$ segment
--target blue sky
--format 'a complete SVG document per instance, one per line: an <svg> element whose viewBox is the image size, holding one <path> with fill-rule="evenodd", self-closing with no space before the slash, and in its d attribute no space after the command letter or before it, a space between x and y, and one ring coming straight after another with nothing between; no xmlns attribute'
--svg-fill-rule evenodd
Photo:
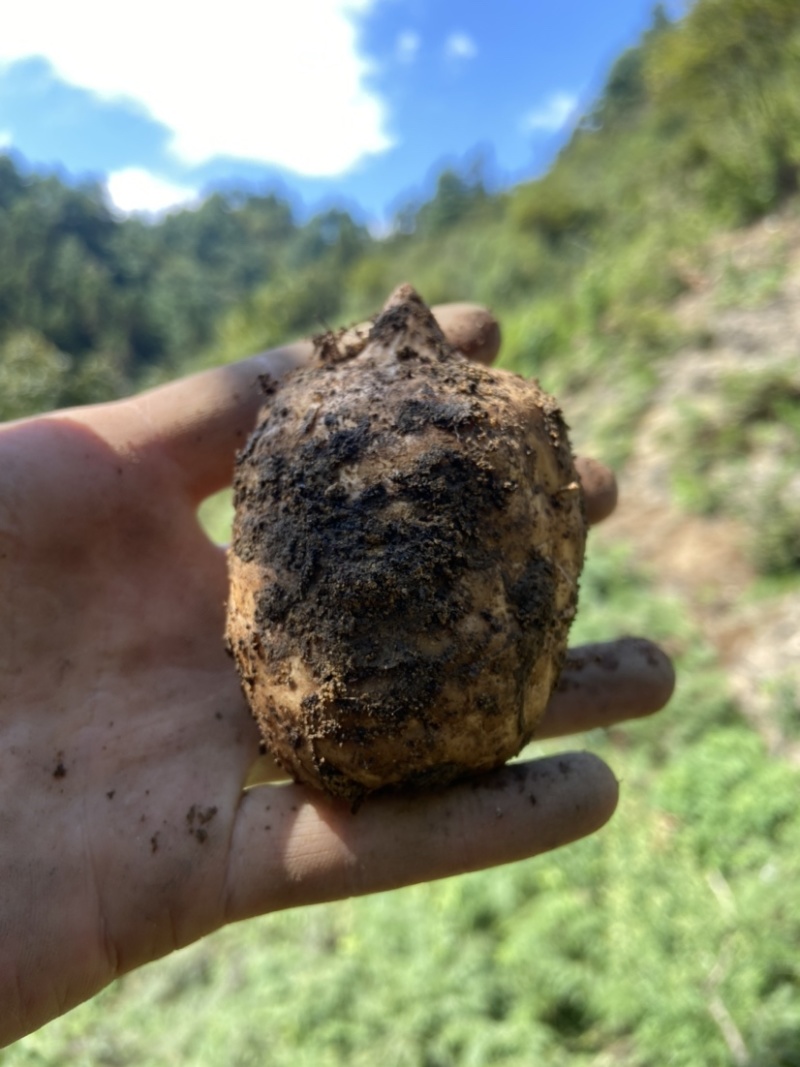
<svg viewBox="0 0 800 1067"><path fill-rule="evenodd" d="M107 181L110 199L121 210L157 211L194 200L213 187L275 188L294 199L301 216L331 202L343 204L380 228L403 201L429 193L436 173L445 166L465 167L480 157L494 183L507 184L541 173L567 136L576 115L592 101L615 57L638 38L651 19L653 0L270 0L136 0L69 0L26 0L5 22L0 39L0 145L36 168L56 168L72 177ZM677 16L683 2L670 0L666 10Z"/></svg>

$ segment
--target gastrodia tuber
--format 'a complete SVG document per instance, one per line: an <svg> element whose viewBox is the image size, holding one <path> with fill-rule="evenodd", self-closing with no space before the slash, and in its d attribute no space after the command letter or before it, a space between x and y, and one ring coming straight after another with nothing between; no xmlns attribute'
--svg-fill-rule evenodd
<svg viewBox="0 0 800 1067"><path fill-rule="evenodd" d="M318 340L313 361L278 384L265 379L266 401L256 429L236 459L234 533L229 555L230 589L226 638L266 748L293 778L355 804L381 787L438 786L507 761L531 739L558 678L576 605L586 534L584 506L564 422L555 401L530 380L473 364L448 345L432 314L410 286L399 288L368 331L330 335Z"/></svg>

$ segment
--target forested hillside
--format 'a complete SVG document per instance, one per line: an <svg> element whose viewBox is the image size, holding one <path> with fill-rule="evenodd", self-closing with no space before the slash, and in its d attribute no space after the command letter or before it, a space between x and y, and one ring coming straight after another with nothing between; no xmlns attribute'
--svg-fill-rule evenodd
<svg viewBox="0 0 800 1067"><path fill-rule="evenodd" d="M593 533L573 638L579 643L639 632L661 642L676 661L678 684L672 704L656 717L576 739L608 760L623 783L621 807L607 828L591 839L528 863L366 899L281 914L235 927L118 982L106 993L0 1054L1 1064L138 1063L431 1067L800 1067L800 375L800 4L795 0L697 0L683 20L672 24L658 6L644 39L614 62L602 91L547 174L496 195L477 173L441 173L433 198L400 211L391 234L377 239L345 213L330 212L302 224L280 197L221 195L155 223L114 217L99 191L28 172L20 161L0 160L0 414L8 418L60 404L99 399L371 314L397 282L410 280L428 301L473 300L489 304L503 324L503 364L540 379L564 406L577 448L616 466L622 498L617 515ZM209 527L224 538L226 504L216 500L203 512ZM527 755L557 750L551 743L532 746Z"/></svg>
<svg viewBox="0 0 800 1067"><path fill-rule="evenodd" d="M738 226L776 209L798 190L800 8L790 0L701 0L683 22L671 24L659 6L641 44L618 58L600 95L547 175L499 195L489 195L478 174L441 173L433 199L400 211L390 236L377 240L343 211L331 210L300 225L289 204L275 195L213 194L198 209L175 212L157 223L114 217L98 186L71 186L57 177L32 174L22 162L0 156L0 358L3 417L123 393L199 360L228 359L330 324L371 314L395 282L410 278L428 300L469 299L489 303L507 327L507 361L527 373L558 363L557 386L581 381L611 361L646 385L648 366L679 340L665 305L692 282L692 254L717 228Z"/></svg>
<svg viewBox="0 0 800 1067"><path fill-rule="evenodd" d="M212 344L223 316L261 285L280 285L283 278L309 267L335 275L367 244L367 233L343 213L332 211L299 228L288 204L273 196L211 195L198 210L179 212L156 224L114 217L98 186L69 186L55 177L30 174L8 157L0 157L0 369L3 385L0 412L7 418L54 406L108 398L131 391L152 377L177 374L183 362ZM287 317L286 328L293 332L312 316L307 310L302 323Z"/></svg>

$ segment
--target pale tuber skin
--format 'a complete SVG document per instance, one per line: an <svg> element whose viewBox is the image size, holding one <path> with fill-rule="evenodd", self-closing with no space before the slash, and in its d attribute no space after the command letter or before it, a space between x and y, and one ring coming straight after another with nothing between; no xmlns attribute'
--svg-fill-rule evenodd
<svg viewBox="0 0 800 1067"><path fill-rule="evenodd" d="M478 788L457 786L432 796L368 798L358 815L296 784L244 789L258 756L259 736L222 643L227 579L225 552L206 538L195 515L201 500L230 482L234 454L251 431L261 399L255 380L264 373L277 377L310 356L311 344L304 341L161 387L133 399L12 423L0 429L0 842L3 876L0 915L0 1044L7 1045L98 992L120 975L232 922L271 910L382 890L537 855L591 833L611 817L618 786L606 764L583 752L492 771ZM673 683L670 663L653 645L612 642L587 659L579 649L561 674L573 683L554 694L539 732L551 736L652 713L667 700Z"/></svg>

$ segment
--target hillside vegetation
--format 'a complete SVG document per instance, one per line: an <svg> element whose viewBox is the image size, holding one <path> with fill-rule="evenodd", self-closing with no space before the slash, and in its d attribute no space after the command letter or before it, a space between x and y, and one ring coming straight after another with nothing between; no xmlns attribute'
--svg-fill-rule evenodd
<svg viewBox="0 0 800 1067"><path fill-rule="evenodd" d="M671 24L658 8L643 40L614 63L601 94L545 177L490 195L478 174L441 173L433 199L401 211L391 236L376 240L345 213L329 212L302 226L279 198L220 195L156 224L115 220L97 189L77 189L0 160L0 404L4 417L123 393L170 376L371 314L395 283L410 279L430 302L470 299L490 304L504 327L503 364L540 381L563 402L577 448L616 465L623 495L619 513L593 535L574 640L596 640L636 631L661 641L676 660L680 680L672 705L656 719L589 735L582 741L609 761L623 782L621 807L609 827L592 839L536 861L384 895L273 916L226 931L117 983L103 995L0 1054L0 1065L125 1064L462 1067L800 1067L800 434L800 7L795 0L698 0L681 22ZM209 530L225 537L227 507L223 497L204 507Z"/></svg>

